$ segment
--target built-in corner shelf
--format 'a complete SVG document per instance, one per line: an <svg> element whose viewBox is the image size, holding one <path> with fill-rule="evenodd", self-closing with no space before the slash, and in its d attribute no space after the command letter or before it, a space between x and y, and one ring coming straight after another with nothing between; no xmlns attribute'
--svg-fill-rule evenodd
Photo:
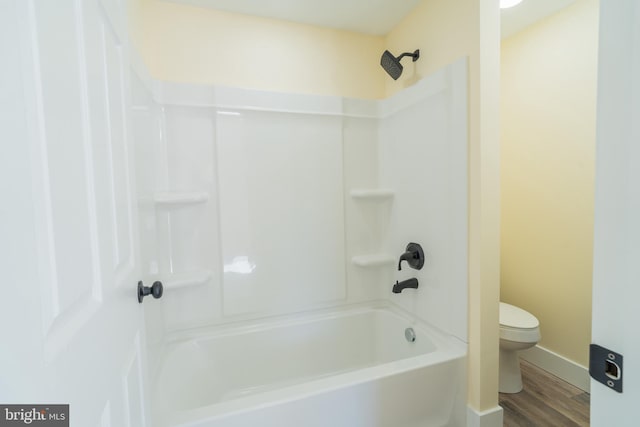
<svg viewBox="0 0 640 427"><path fill-rule="evenodd" d="M157 206L174 207L178 207L183 205L203 203L209 200L209 193L205 192L162 192L154 194L154 201Z"/></svg>
<svg viewBox="0 0 640 427"><path fill-rule="evenodd" d="M353 189L349 192L352 198L358 200L388 200L393 198L395 194L394 190L388 189Z"/></svg>
<svg viewBox="0 0 640 427"><path fill-rule="evenodd" d="M396 258L391 255L379 253L380 254L370 254L354 256L352 259L352 263L357 266L362 267L375 267L394 264L396 262Z"/></svg>
<svg viewBox="0 0 640 427"><path fill-rule="evenodd" d="M199 270L195 271L180 273L174 273L164 277L163 284L166 289L180 289L200 286L206 284L213 276L212 272L208 270Z"/></svg>

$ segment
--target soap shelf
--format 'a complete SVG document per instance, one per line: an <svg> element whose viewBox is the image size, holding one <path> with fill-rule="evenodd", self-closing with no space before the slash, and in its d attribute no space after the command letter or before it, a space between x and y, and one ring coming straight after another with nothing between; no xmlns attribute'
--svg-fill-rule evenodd
<svg viewBox="0 0 640 427"><path fill-rule="evenodd" d="M352 263L357 266L362 267L375 267L387 265L392 265L396 262L396 258L388 254L378 253L376 254L370 254L354 256L352 259Z"/></svg>
<svg viewBox="0 0 640 427"><path fill-rule="evenodd" d="M153 199L156 205L161 206L178 206L182 205L203 203L209 200L209 193L205 192L163 192L155 194Z"/></svg>
<svg viewBox="0 0 640 427"><path fill-rule="evenodd" d="M393 198L395 194L394 190L388 189L353 189L349 192L352 198L358 200L385 200Z"/></svg>
<svg viewBox="0 0 640 427"><path fill-rule="evenodd" d="M171 274L165 277L163 284L165 289L180 289L200 286L206 284L213 276L212 272L208 270L197 270L188 272Z"/></svg>

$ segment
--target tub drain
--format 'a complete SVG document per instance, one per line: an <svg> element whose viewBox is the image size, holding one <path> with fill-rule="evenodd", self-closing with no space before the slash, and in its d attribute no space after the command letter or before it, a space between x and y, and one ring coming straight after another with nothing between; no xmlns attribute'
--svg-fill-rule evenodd
<svg viewBox="0 0 640 427"><path fill-rule="evenodd" d="M414 330L410 327L405 329L405 337L408 342L414 342L416 339L416 335Z"/></svg>

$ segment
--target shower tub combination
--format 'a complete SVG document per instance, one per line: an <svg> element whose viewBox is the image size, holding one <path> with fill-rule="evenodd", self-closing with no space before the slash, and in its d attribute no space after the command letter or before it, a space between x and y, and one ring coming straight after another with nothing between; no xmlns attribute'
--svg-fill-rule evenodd
<svg viewBox="0 0 640 427"><path fill-rule="evenodd" d="M169 343L160 366L154 402L154 426L223 427L257 426L268 427L327 427L371 427L464 426L466 402L465 373L466 345L455 338L438 331L391 304L382 303L372 305L321 311L257 322L222 326L197 332L184 332Z"/></svg>
<svg viewBox="0 0 640 427"><path fill-rule="evenodd" d="M166 84L157 85L157 104L138 108L143 145L137 158L150 158L161 147L157 169L169 177L160 189L153 170L139 176L150 198L168 191L178 202L151 205L140 223L157 225L157 235L143 239L149 265L156 259L167 291L160 304L145 306L149 361L153 427L460 427L466 425L467 279L467 60L463 58L387 99L377 101L251 91L243 89ZM393 254L411 241L422 243L430 261L424 270L403 271L420 281L420 289L394 294L392 285L398 275ZM400 59L417 53L382 57L395 77L402 70ZM293 249L302 256L283 267Z"/></svg>

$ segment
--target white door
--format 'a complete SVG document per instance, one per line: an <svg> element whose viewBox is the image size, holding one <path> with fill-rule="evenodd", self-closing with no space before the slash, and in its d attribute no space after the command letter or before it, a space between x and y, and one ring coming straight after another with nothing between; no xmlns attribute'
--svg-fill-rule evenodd
<svg viewBox="0 0 640 427"><path fill-rule="evenodd" d="M0 404L70 404L70 426L85 427L93 426L140 427L147 425L144 392L144 339L142 329L142 306L136 301L136 285L139 274L134 186L129 166L133 163L128 119L129 109L127 47L124 4L115 0L1 0L0 5L0 239L0 287Z"/></svg>
<svg viewBox="0 0 640 427"><path fill-rule="evenodd" d="M593 380L591 384L591 420L594 427L614 427L639 426L637 408L640 401L640 278L640 3L636 0L602 0L601 5L600 34L596 174L596 199L594 249L593 317L592 342L623 355L622 382L622 393L618 393L607 386ZM605 361L591 359L598 369L603 369Z"/></svg>

